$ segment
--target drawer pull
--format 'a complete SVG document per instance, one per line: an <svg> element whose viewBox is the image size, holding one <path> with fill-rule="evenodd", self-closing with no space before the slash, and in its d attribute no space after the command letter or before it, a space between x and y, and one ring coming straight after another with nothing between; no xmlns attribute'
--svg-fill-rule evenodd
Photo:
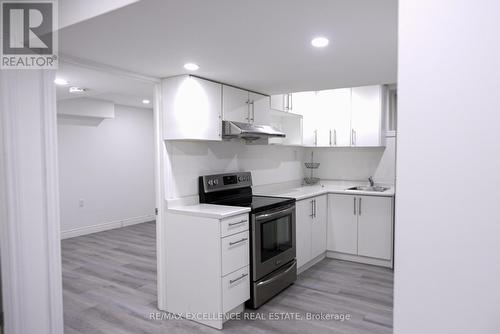
<svg viewBox="0 0 500 334"><path fill-rule="evenodd" d="M243 274L239 277L235 279L229 281L230 284L232 284L242 279L247 276L249 275L246 273Z"/></svg>
<svg viewBox="0 0 500 334"><path fill-rule="evenodd" d="M229 242L229 246L233 246L233 245L241 243L247 240L249 238L243 238L240 240L232 242Z"/></svg>
<svg viewBox="0 0 500 334"><path fill-rule="evenodd" d="M233 226L242 224L247 222L246 218L245 220L242 220L238 222L230 223L229 222L228 226Z"/></svg>

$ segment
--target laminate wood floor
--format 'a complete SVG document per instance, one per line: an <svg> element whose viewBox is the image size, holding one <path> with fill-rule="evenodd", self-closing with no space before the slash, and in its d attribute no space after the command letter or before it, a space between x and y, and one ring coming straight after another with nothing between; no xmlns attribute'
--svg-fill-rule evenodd
<svg viewBox="0 0 500 334"><path fill-rule="evenodd" d="M220 333L220 331L183 319L150 319L152 313L158 312L156 305L156 240L154 223L146 223L69 239L62 241L63 290L65 333L127 334L200 333ZM225 325L223 333L287 333L367 333L392 333L393 293L393 272L389 269L329 259L325 259L300 275L296 283L256 311L247 311L246 316L255 320L230 320ZM351 320L306 320L307 313L311 313L318 317L322 314L350 314ZM298 313L302 320L274 319L289 316Z"/></svg>

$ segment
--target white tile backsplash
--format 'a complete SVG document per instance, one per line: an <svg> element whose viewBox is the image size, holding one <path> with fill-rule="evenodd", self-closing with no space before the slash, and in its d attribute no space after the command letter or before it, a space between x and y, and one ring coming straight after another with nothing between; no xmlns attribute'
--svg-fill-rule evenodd
<svg viewBox="0 0 500 334"><path fill-rule="evenodd" d="M238 142L189 142L173 141L165 143L170 161L170 172L172 176L167 185L167 199L198 195L198 176L203 175L237 171L252 171L253 183L258 189L263 186L282 183L287 184L299 184L308 171L304 167L303 161L309 161L311 149L307 148L270 145L248 145ZM395 174L395 138L387 138L387 148L322 148L314 149L315 160L321 163L320 169L315 170L315 176L325 179L344 180L365 180L370 176L374 176L376 182L394 184Z"/></svg>
<svg viewBox="0 0 500 334"><path fill-rule="evenodd" d="M299 180L303 177L302 171L303 153L303 148L266 145L248 145L238 142L167 142L167 149L170 159L172 177L170 186L167 185L167 198L185 197L198 194L198 176L202 175L235 171L251 171L254 186Z"/></svg>

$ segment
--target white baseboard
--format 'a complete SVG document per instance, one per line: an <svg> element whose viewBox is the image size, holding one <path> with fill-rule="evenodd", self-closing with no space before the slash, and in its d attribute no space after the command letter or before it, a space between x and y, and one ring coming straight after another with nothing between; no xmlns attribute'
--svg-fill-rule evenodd
<svg viewBox="0 0 500 334"><path fill-rule="evenodd" d="M348 254L341 253L333 251L327 251L326 256L328 258L330 258L342 260L367 264L385 267L392 268L392 261L390 260L386 260L367 257Z"/></svg>
<svg viewBox="0 0 500 334"><path fill-rule="evenodd" d="M148 215L142 216L129 218L117 221L110 222L77 228L65 231L61 231L61 239L65 239L80 236L94 233L109 230L123 227L136 224L148 222L156 219L155 215Z"/></svg>
<svg viewBox="0 0 500 334"><path fill-rule="evenodd" d="M320 255L306 263L297 269L297 274L299 274L310 268L321 261L322 260L326 257L326 253L324 253Z"/></svg>

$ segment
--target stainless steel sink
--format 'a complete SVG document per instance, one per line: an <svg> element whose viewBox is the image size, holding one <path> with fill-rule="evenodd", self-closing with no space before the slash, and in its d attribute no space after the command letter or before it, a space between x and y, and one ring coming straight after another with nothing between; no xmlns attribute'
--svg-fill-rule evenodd
<svg viewBox="0 0 500 334"><path fill-rule="evenodd" d="M379 192L383 192L389 189L388 187L378 186L357 186L353 187L347 188L347 190L368 191Z"/></svg>

